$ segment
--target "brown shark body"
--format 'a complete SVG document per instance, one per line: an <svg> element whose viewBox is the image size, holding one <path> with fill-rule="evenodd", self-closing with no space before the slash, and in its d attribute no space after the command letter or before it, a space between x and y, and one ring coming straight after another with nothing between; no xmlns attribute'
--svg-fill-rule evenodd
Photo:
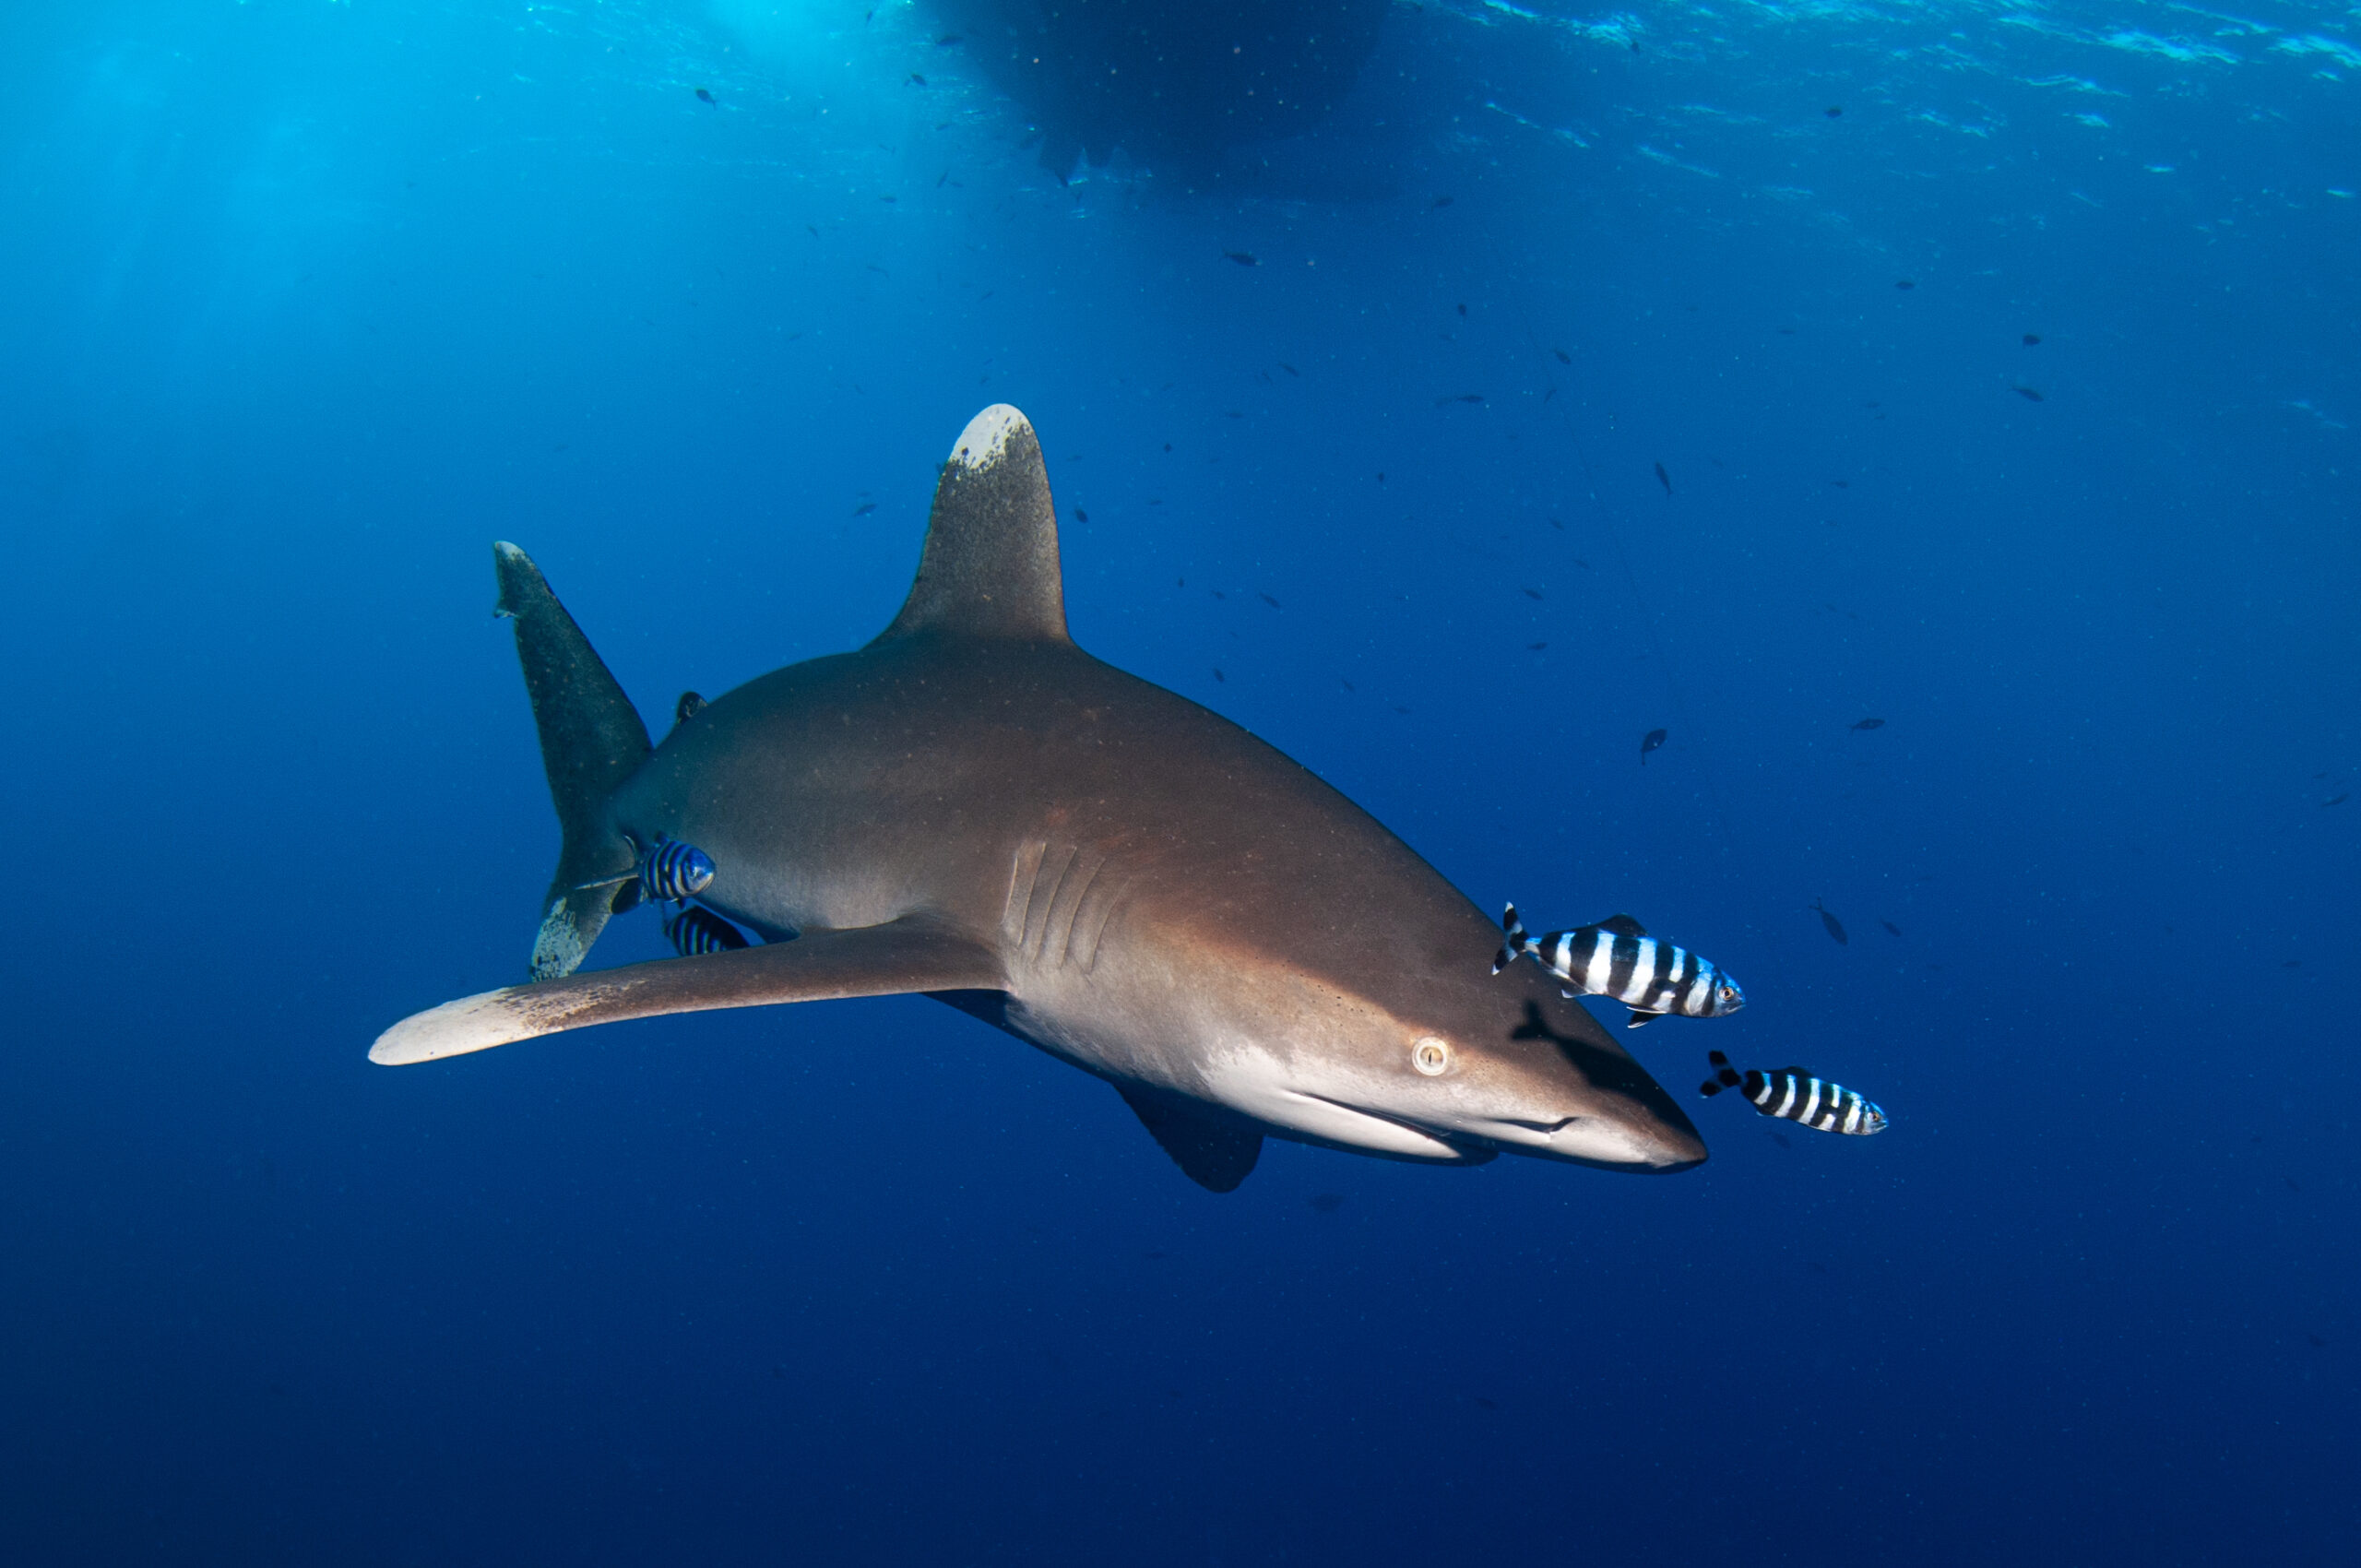
<svg viewBox="0 0 2361 1568"><path fill-rule="evenodd" d="M1535 965L1489 972L1499 932L1484 914L1390 832L1298 764L1209 710L1092 659L1066 636L1054 512L1037 440L1021 413L999 405L972 421L943 472L917 582L896 622L867 648L777 670L695 710L652 750L622 693L521 551L499 546L503 611L513 615L566 844L535 956L536 982L445 1004L396 1025L372 1049L378 1063L420 1062L599 1022L705 1009L906 992L934 994L1111 1082L1188 1175L1219 1192L1244 1180L1266 1134L1397 1158L1475 1164L1505 1150L1636 1171L1688 1169L1706 1153L1691 1123L1665 1092ZM699 846L717 868L699 900L769 940L745 949L574 974L607 915L631 899L636 850L669 838Z"/></svg>

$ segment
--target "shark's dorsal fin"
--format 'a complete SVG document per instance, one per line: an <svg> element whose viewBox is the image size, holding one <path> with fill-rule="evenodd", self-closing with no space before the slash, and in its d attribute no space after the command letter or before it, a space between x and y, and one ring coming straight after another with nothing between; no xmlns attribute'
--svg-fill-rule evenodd
<svg viewBox="0 0 2361 1568"><path fill-rule="evenodd" d="M1057 522L1039 444L1030 422L1012 405L995 404L976 416L962 433L939 481L919 570L904 605L879 642L925 633L989 639L1067 642Z"/></svg>

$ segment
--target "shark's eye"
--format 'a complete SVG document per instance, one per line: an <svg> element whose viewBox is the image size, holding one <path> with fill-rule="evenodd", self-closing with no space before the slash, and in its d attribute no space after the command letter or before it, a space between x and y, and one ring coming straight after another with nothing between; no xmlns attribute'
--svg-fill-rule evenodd
<svg viewBox="0 0 2361 1568"><path fill-rule="evenodd" d="M1412 1063L1417 1071L1425 1075L1438 1075L1449 1069L1451 1054L1449 1045L1437 1036L1422 1037L1413 1044L1411 1053Z"/></svg>

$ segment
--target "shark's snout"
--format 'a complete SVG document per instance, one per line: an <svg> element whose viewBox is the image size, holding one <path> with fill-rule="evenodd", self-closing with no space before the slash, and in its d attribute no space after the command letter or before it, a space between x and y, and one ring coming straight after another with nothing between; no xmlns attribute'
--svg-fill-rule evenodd
<svg viewBox="0 0 2361 1568"><path fill-rule="evenodd" d="M1700 1135L1680 1109L1668 1103L1662 1111L1629 1115L1613 1112L1576 1118L1551 1134L1546 1151L1549 1156L1578 1163L1643 1173L1674 1173L1691 1169L1704 1161L1709 1154Z"/></svg>
<svg viewBox="0 0 2361 1568"><path fill-rule="evenodd" d="M1534 982L1506 994L1496 989L1487 1002L1494 1010L1478 1027L1485 1045L1468 1055L1469 1091L1461 1103L1471 1115L1462 1130L1510 1150L1606 1169L1647 1173L1671 1173L1703 1164L1709 1151L1681 1105L1638 1063L1601 1035L1585 1014L1560 1012L1543 983Z"/></svg>
<svg viewBox="0 0 2361 1568"><path fill-rule="evenodd" d="M1707 1158L1707 1150L1692 1123L1667 1096L1659 1103L1629 1100L1619 1095L1584 1094L1577 1105L1561 1100L1546 1108L1535 1106L1515 1112L1464 1111L1436 1118L1438 1134L1465 1140L1477 1140L1502 1149L1601 1168L1651 1173L1670 1173L1693 1168Z"/></svg>

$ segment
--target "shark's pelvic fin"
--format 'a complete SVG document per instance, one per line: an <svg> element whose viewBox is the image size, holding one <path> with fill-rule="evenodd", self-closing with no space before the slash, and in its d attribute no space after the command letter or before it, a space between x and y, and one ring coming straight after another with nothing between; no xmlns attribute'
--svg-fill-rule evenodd
<svg viewBox="0 0 2361 1568"><path fill-rule="evenodd" d="M1215 1194L1229 1193L1240 1185L1256 1166L1264 1141L1261 1132L1242 1121L1224 1114L1201 1102L1144 1087L1118 1082L1115 1087L1154 1138L1188 1177Z"/></svg>
<svg viewBox="0 0 2361 1568"><path fill-rule="evenodd" d="M1067 642L1057 522L1039 444L1030 422L1014 407L999 403L979 413L963 432L941 474L918 573L903 608L878 641L931 632L967 637Z"/></svg>
<svg viewBox="0 0 2361 1568"><path fill-rule="evenodd" d="M636 899L634 849L608 818L607 802L616 790L651 752L647 730L629 700L527 554L512 543L494 544L499 595L494 613L515 619L517 647L563 837L559 866L543 902L544 919L533 949L531 972L536 980L564 977L578 967L611 913Z"/></svg>
<svg viewBox="0 0 2361 1568"><path fill-rule="evenodd" d="M955 990L1000 990L1007 984L1000 959L990 947L930 917L914 915L872 927L809 932L790 942L690 957L664 959L489 992L445 1004L397 1023L376 1039L369 1055L378 1064L410 1064L598 1024L670 1014L820 1000Z"/></svg>

